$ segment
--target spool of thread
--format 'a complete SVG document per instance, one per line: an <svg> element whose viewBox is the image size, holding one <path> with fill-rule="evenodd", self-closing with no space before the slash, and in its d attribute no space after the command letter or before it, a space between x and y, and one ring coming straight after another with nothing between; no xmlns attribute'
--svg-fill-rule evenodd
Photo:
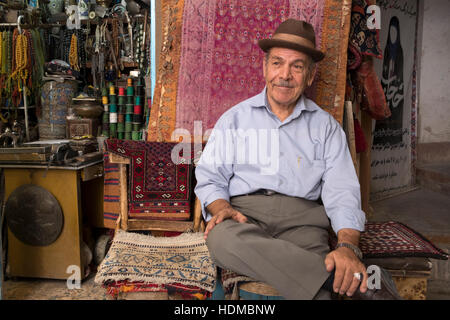
<svg viewBox="0 0 450 320"><path fill-rule="evenodd" d="M118 139L123 140L124 138L124 133L119 131L118 130L117 137Z"/></svg>
<svg viewBox="0 0 450 320"><path fill-rule="evenodd" d="M125 88L123 87L119 87L119 91L118 95L121 96L125 96Z"/></svg>
<svg viewBox="0 0 450 320"><path fill-rule="evenodd" d="M119 105L119 109L118 113L121 114L125 114L125 106L123 105Z"/></svg>
<svg viewBox="0 0 450 320"><path fill-rule="evenodd" d="M139 114L134 114L132 115L133 117L133 121L131 122L141 124L142 122L142 116Z"/></svg>
<svg viewBox="0 0 450 320"><path fill-rule="evenodd" d="M120 96L119 94L118 100L118 104L121 105L125 104L125 96Z"/></svg>
<svg viewBox="0 0 450 320"><path fill-rule="evenodd" d="M136 141L139 140L140 140L140 131L133 131L132 134L132 140Z"/></svg>
<svg viewBox="0 0 450 320"><path fill-rule="evenodd" d="M142 113L142 106L140 105L135 105L134 108L134 114L141 115Z"/></svg>
<svg viewBox="0 0 450 320"><path fill-rule="evenodd" d="M124 139L127 140L131 140L132 138L132 133L130 132L125 132L124 135Z"/></svg>
<svg viewBox="0 0 450 320"><path fill-rule="evenodd" d="M132 129L132 123L130 122L125 122L125 132L130 132L130 134L133 130Z"/></svg>
<svg viewBox="0 0 450 320"><path fill-rule="evenodd" d="M103 96L107 96L108 94L107 88L105 87L104 86L101 90L101 95Z"/></svg>
<svg viewBox="0 0 450 320"><path fill-rule="evenodd" d="M110 124L117 124L118 117L117 113L110 113Z"/></svg>
<svg viewBox="0 0 450 320"><path fill-rule="evenodd" d="M106 96L102 96L102 104L107 105L108 103L108 97Z"/></svg>
<svg viewBox="0 0 450 320"><path fill-rule="evenodd" d="M109 107L109 111L112 113L117 113L117 105L115 104L110 104Z"/></svg>
<svg viewBox="0 0 450 320"><path fill-rule="evenodd" d="M134 105L133 100L134 96L127 96L127 104Z"/></svg>
<svg viewBox="0 0 450 320"><path fill-rule="evenodd" d="M125 130L125 128L124 123L120 123L120 121L117 125L117 132L124 132Z"/></svg>
<svg viewBox="0 0 450 320"><path fill-rule="evenodd" d="M132 123L132 127L133 131L132 129L133 133L135 131L139 131L141 127L141 124L139 123Z"/></svg>
<svg viewBox="0 0 450 320"><path fill-rule="evenodd" d="M114 86L111 85L109 89L110 89L110 95L115 95L115 90Z"/></svg>
<svg viewBox="0 0 450 320"><path fill-rule="evenodd" d="M123 123L125 122L125 118L124 114L120 114L119 112L118 117L118 123Z"/></svg>
<svg viewBox="0 0 450 320"><path fill-rule="evenodd" d="M103 114L102 122L105 123L109 123L109 112L107 111L106 110Z"/></svg>
<svg viewBox="0 0 450 320"><path fill-rule="evenodd" d="M134 88L132 86L128 86L127 89L127 96L133 96L134 94Z"/></svg>
<svg viewBox="0 0 450 320"><path fill-rule="evenodd" d="M111 104L116 104L117 102L116 95L110 95L109 98Z"/></svg>
<svg viewBox="0 0 450 320"><path fill-rule="evenodd" d="M132 114L134 109L133 107L135 106L132 104L127 104L126 107L126 114Z"/></svg>
<svg viewBox="0 0 450 320"><path fill-rule="evenodd" d="M127 81L127 86L130 87L133 85L133 81L132 78L128 78Z"/></svg>
<svg viewBox="0 0 450 320"><path fill-rule="evenodd" d="M140 96L136 96L135 99L135 105L140 105L141 107L142 103L142 100Z"/></svg>
<svg viewBox="0 0 450 320"><path fill-rule="evenodd" d="M111 123L110 126L110 135L109 133L110 138L117 138L117 124L115 123Z"/></svg>
<svg viewBox="0 0 450 320"><path fill-rule="evenodd" d="M125 122L127 123L131 123L132 121L132 114L127 113L125 116Z"/></svg>
<svg viewBox="0 0 450 320"><path fill-rule="evenodd" d="M102 135L107 136L109 136L109 130L110 132L109 123L103 123L102 126Z"/></svg>
<svg viewBox="0 0 450 320"><path fill-rule="evenodd" d="M144 94L143 87L142 85L139 85L135 87L135 96L142 96Z"/></svg>

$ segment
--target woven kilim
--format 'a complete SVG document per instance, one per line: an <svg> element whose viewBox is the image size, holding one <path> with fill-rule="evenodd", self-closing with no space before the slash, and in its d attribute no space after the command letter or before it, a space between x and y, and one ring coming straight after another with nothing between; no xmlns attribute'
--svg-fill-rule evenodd
<svg viewBox="0 0 450 320"><path fill-rule="evenodd" d="M264 54L257 44L259 39L271 37L278 25L290 17L310 22L316 31L316 46L325 53L325 59L318 64L315 82L307 92L308 96L320 106L333 115L338 122L342 122L345 88L348 37L350 25L351 0L246 0L238 1L216 0L168 0L162 2L162 43L154 95L148 127L148 141L171 141L175 129L184 129L198 137L194 130L194 121L201 122L203 132L213 127L220 116L227 110L238 103L261 92L265 84L262 65Z"/></svg>
<svg viewBox="0 0 450 320"><path fill-rule="evenodd" d="M128 203L129 207L128 214L129 218L150 219L187 220L190 218L193 180L193 166L192 162L193 149L190 144L166 143L137 141L113 139L107 139L106 144L108 151L131 159L128 177Z"/></svg>
<svg viewBox="0 0 450 320"><path fill-rule="evenodd" d="M110 163L109 160L109 155L106 151L104 154L104 200L103 204L104 214L104 225L106 228L115 229L116 227L116 222L120 214L120 194L119 173L119 169L118 164Z"/></svg>
<svg viewBox="0 0 450 320"><path fill-rule="evenodd" d="M150 284L179 284L201 288L210 292L214 291L216 283L217 269L211 258L202 233L185 233L176 237L154 237L117 230L110 249L98 269L95 282L99 284L103 284L109 281L121 281L142 282Z"/></svg>
<svg viewBox="0 0 450 320"><path fill-rule="evenodd" d="M362 252L364 258L381 258L404 257L421 257L448 260L448 254L444 251L436 246L420 234L402 223L393 221L385 222L368 222L365 226L365 231L361 233L359 246ZM228 293L236 283L254 281L253 279L230 270L221 270L221 280L224 288ZM337 243L337 237L333 234L330 237L330 246L332 250Z"/></svg>
<svg viewBox="0 0 450 320"><path fill-rule="evenodd" d="M422 257L447 260L449 255L441 249L437 247L430 241L416 231L399 222L393 221L386 222L368 222L365 227L365 231L361 233L359 246L362 252L364 258L402 257ZM334 235L330 240L330 247L334 248L337 241Z"/></svg>

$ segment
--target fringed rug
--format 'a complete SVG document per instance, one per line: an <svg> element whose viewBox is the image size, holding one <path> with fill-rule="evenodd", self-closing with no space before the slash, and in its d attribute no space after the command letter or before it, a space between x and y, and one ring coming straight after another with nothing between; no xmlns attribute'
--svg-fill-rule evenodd
<svg viewBox="0 0 450 320"><path fill-rule="evenodd" d="M319 63L315 81L306 94L342 123L344 102L348 39L350 23L351 0L248 0L236 1L214 0L168 0L162 2L162 32L163 36L157 78L148 129L148 141L170 141L175 128L183 128L196 137L203 133L194 132L194 121L200 121L203 132L212 128L220 116L227 110L239 102L261 92L265 84L262 65L264 54L257 44L258 39L270 37L280 23L289 18L294 18L307 21L312 24L316 32L317 47L326 54L324 60Z"/></svg>
<svg viewBox="0 0 450 320"><path fill-rule="evenodd" d="M130 165L128 173L128 218L149 219L187 220L190 218L193 195L193 149L190 144L149 142L110 139L106 141L107 151L130 159Z"/></svg>
<svg viewBox="0 0 450 320"><path fill-rule="evenodd" d="M112 163L109 162L109 155L106 151L104 154L104 195L103 204L104 228L116 229L116 222L120 214L120 195L119 172L119 168L118 164Z"/></svg>
<svg viewBox="0 0 450 320"><path fill-rule="evenodd" d="M166 238L149 236L117 230L107 255L98 268L95 283L102 284L114 281L142 282L148 284L164 285L169 284L178 284L197 287L210 292L214 291L216 283L217 269L211 258L202 233L185 233L179 236Z"/></svg>

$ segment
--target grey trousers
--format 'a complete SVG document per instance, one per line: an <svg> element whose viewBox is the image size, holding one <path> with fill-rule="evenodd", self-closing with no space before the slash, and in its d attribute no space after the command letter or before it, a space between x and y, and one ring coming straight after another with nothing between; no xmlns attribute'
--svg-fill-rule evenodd
<svg viewBox="0 0 450 320"><path fill-rule="evenodd" d="M206 241L211 255L217 265L266 283L279 291L281 295L287 299L303 299L324 298L324 293L321 287L330 274L326 270L324 262L325 256L329 252L328 235L329 221L323 207L312 201L277 194L272 196L260 195L248 195L231 198L231 205L248 218L248 223L239 223L231 219L226 220L214 227L210 232Z"/></svg>

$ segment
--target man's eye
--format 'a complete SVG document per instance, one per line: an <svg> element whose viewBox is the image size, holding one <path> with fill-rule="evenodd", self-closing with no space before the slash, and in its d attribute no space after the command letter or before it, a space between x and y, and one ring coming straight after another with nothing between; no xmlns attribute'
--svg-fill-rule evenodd
<svg viewBox="0 0 450 320"><path fill-rule="evenodd" d="M304 66L302 65L294 65L294 68L297 70L303 70L304 68Z"/></svg>
<svg viewBox="0 0 450 320"><path fill-rule="evenodd" d="M271 64L278 66L280 63L277 61L275 61Z"/></svg>

